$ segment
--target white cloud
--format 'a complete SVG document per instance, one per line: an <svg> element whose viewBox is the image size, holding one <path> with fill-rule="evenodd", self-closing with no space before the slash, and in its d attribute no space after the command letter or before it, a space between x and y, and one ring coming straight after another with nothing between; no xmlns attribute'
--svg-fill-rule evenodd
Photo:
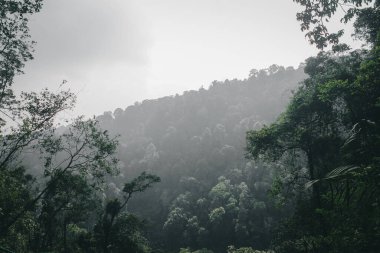
<svg viewBox="0 0 380 253"><path fill-rule="evenodd" d="M207 87L213 80L223 80L227 78L246 78L251 68L264 68L272 64L295 66L317 52L306 40L295 17L299 8L294 2L286 0L103 0L46 0L42 12L32 17L31 31L33 38L38 42L34 60L27 65L26 74L18 79L17 86L20 90L38 89L48 86L56 89L63 79L69 80L68 84L78 95L78 105L74 114L97 114L120 107L124 108L138 100L180 93L185 90Z"/></svg>

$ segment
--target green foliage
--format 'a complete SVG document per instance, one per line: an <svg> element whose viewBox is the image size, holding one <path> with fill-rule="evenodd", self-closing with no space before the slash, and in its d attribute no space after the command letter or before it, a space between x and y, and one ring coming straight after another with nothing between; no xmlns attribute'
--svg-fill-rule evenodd
<svg viewBox="0 0 380 253"><path fill-rule="evenodd" d="M0 17L1 21L0 30L0 109L2 113L0 120L1 125L5 124L7 115L7 111L12 111L12 107L18 102L15 98L12 88L13 81L15 76L22 73L22 69L25 62L32 59L33 43L30 39L28 24L30 15L40 11L42 4L42 0L23 1L9 0L2 0L0 3Z"/></svg>
<svg viewBox="0 0 380 253"><path fill-rule="evenodd" d="M153 183L155 183L160 182L160 178L158 176L146 173L147 172L142 172L137 178L133 179L130 183L126 183L124 186L123 191L129 194L130 195L133 193L138 192L142 192L151 187Z"/></svg>
<svg viewBox="0 0 380 253"><path fill-rule="evenodd" d="M219 207L214 209L210 212L209 217L211 223L220 223L222 221L223 217L224 214L226 213L224 208L223 207Z"/></svg>
<svg viewBox="0 0 380 253"><path fill-rule="evenodd" d="M152 186L152 184L159 182L160 178L154 175L144 172L142 172L138 177L125 184L123 191L127 195L123 197L123 201L116 199L111 200L106 203L104 210L94 229L94 236L98 247L103 253L110 252L126 252L124 251L140 252L144 253L150 251L147 241L141 233L144 224L134 215L123 212L124 207L126 206L134 193L141 192Z"/></svg>
<svg viewBox="0 0 380 253"><path fill-rule="evenodd" d="M300 0L292 0L303 7L303 10L297 14L297 20L301 22L301 31L308 31L306 34L311 44L315 44L318 49L325 49L329 44L333 45L332 49L337 52L341 52L350 48L344 44L339 44L339 40L342 36L345 30L340 30L334 33L328 32L327 23L339 12L343 11L344 15L341 19L341 23L347 23L354 18L355 34L356 36L363 39L368 43L375 43L378 33L378 29L380 22L379 1L375 0L336 0L322 1Z"/></svg>
<svg viewBox="0 0 380 253"><path fill-rule="evenodd" d="M15 211L21 209L32 197L31 187L33 183L33 179L30 175L26 175L24 168L16 168L14 169L1 171L0 176L0 221L1 219L0 228L2 232L5 228L6 223L11 217ZM28 236L30 235L29 231L31 231L38 225L32 212L29 211L20 219L16 223L9 232L7 238L0 238L0 245L10 248L17 252L25 252L28 248Z"/></svg>
<svg viewBox="0 0 380 253"><path fill-rule="evenodd" d="M264 251L254 250L253 248L249 247L236 248L233 246L228 246L227 253L270 253L273 251Z"/></svg>
<svg viewBox="0 0 380 253"><path fill-rule="evenodd" d="M275 123L260 130L249 132L247 136L248 149L252 157L285 162L283 172L287 172L294 181L276 180L273 193L284 196L283 191L290 188L295 194L296 211L292 218L283 221L283 225L278 227L273 245L276 252L376 252L379 248L379 190L379 162L376 150L380 149L379 107L380 89L379 75L380 67L379 47L375 38L379 32L378 19L378 0L369 8L359 8L364 4L368 4L372 1L344 1L356 4L348 15L347 20L357 15L357 19L354 25L357 33L365 38L372 47L369 51L355 51L339 56L329 53L321 53L317 56L307 60L305 71L309 76L295 93L287 109ZM319 1L309 5L310 1L296 1L305 6L306 11L298 16L304 23L303 29L309 30L311 25L324 25L311 18L331 16L343 1ZM316 34L314 29L308 36L317 36L320 41L311 41L322 49L329 42L334 44L338 41L329 41L328 34ZM307 168L306 179L301 177L303 168ZM305 183L306 188L301 187Z"/></svg>
<svg viewBox="0 0 380 253"><path fill-rule="evenodd" d="M234 246L228 246L227 249L227 253L272 253L272 251L264 251L254 250L253 248L249 247L234 248L236 247ZM213 251L206 249L202 249L194 251L188 248L181 248L179 252L180 253L213 253Z"/></svg>
<svg viewBox="0 0 380 253"><path fill-rule="evenodd" d="M348 47L338 42L344 31L330 34L325 23L341 8L346 9L342 22L354 21L356 36L367 41L368 49L345 53L338 56L330 52L322 52L306 61L305 71L308 77L294 93L284 113L283 108L298 82L305 77L302 67L296 70L275 65L263 70L252 70L247 79L214 82L209 88L154 100L147 100L130 107L87 120L79 118L60 130L54 122L57 114L74 106L75 97L69 90L54 94L48 91L24 93L19 97L12 93L13 78L21 73L25 62L32 59L33 44L28 33L29 15L39 11L43 1L26 1L0 0L0 111L1 115L0 158L0 245L18 252L152 252L151 245L180 252L204 252L253 253L271 247L277 252L377 252L380 247L379 195L380 95L379 1L342 0L326 1L294 0L306 8L296 16L311 42L321 50L331 44L334 51L344 52ZM244 161L244 136L247 129L247 155L256 161ZM149 234L144 233L148 226L132 212L138 213L150 221ZM158 188L149 189L161 179L153 171L164 179ZM115 136L122 133L120 146ZM270 124L280 112L282 116ZM119 177L110 179L120 171ZM148 243L147 236L155 243ZM126 178L134 178L126 183Z"/></svg>
<svg viewBox="0 0 380 253"><path fill-rule="evenodd" d="M270 187L271 181L270 172L272 169L262 164L250 162L247 166L249 169L243 177L230 179L223 176L219 178L217 183L205 192L188 191L180 195L173 201L164 226L164 231L168 238L168 246L175 249L183 247L198 248L207 248L217 252L224 251L228 245L233 244L238 246L247 245L255 245L260 248L265 248L269 246L270 231L278 217L274 207L274 203L267 194ZM254 183L249 183L251 178Z"/></svg>
<svg viewBox="0 0 380 253"><path fill-rule="evenodd" d="M152 100L146 100L124 109L118 109L113 113L109 112L97 117L102 128L109 130L110 134L120 134L119 156L121 161L120 176L113 179L108 196L122 196L126 178L138 177L143 170L158 175L163 179L161 183L132 198L128 205L128 210L150 221L149 238L153 245L157 245L161 248L177 251L181 248L199 249L204 247L216 251L224 251L228 245L233 244L238 246L253 245L263 249L269 246L270 232L282 212L289 212L288 207L276 211L268 195L273 175L273 169L277 164L271 165L246 161L245 156L245 132L250 129L258 129L267 122L272 122L279 113L284 109L292 90L305 77L302 66L296 69L273 65L266 69L253 71L247 79L237 80L216 81L207 89L185 92L184 94ZM211 211L222 206L226 213L219 225L210 222L209 217ZM222 240L221 246L216 244Z"/></svg>
<svg viewBox="0 0 380 253"><path fill-rule="evenodd" d="M192 251L188 248L181 248L179 252L180 253L213 253L213 251L206 249L202 249L194 251Z"/></svg>
<svg viewBox="0 0 380 253"><path fill-rule="evenodd" d="M22 92L19 97L13 94L12 85L16 75L21 74L25 62L32 59L33 43L30 39L28 24L30 15L40 11L42 4L42 0L28 1L0 0L0 111L2 115L0 120L0 242L2 251L26 252L101 252L103 248L96 250L97 241L92 232L95 220L102 208L99 191L104 188L105 178L118 173L116 151L118 140L106 131L100 129L97 120L80 117L71 122L66 122L69 126L59 128L55 121L60 112L72 108L75 103L75 95L69 91L53 93L46 89L39 92ZM103 252L151 252L146 240L142 234L143 223L133 215L119 215L132 193L144 191L154 183L159 181L159 177L143 172L139 177L126 185L124 190L128 195L124 202L112 201L106 206L106 212L115 218L111 226L113 238L112 248L107 249Z"/></svg>
<svg viewBox="0 0 380 253"><path fill-rule="evenodd" d="M130 252L143 253L150 252L151 250L146 239L142 234L142 230L144 225L138 218L133 215L129 214L124 214L117 218L114 225L112 229L111 240L107 250L109 252Z"/></svg>

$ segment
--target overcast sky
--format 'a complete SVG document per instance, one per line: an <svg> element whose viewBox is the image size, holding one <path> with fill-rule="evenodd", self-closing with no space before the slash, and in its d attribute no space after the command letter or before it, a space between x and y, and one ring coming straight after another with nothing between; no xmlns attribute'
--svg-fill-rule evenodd
<svg viewBox="0 0 380 253"><path fill-rule="evenodd" d="M186 90L198 89L202 86L207 88L212 81L247 77L250 69L265 68L272 64L296 67L309 56L315 55L317 51L309 45L300 29L295 17L298 7L292 0L46 0L42 12L32 17L31 30L32 37L37 43L35 50L35 59L27 64L25 74L16 80L17 90L38 90L47 86L54 91L58 89L63 79L68 81L64 86L75 92L78 97L78 103L72 115L84 114L88 116L101 114L105 111L113 111L117 108L124 108L136 101L181 93Z"/></svg>

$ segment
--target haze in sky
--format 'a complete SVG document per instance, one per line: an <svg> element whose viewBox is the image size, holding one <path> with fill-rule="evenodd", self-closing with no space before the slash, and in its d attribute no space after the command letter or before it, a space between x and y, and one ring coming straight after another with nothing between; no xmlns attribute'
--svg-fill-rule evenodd
<svg viewBox="0 0 380 253"><path fill-rule="evenodd" d="M35 50L35 59L26 65L25 74L16 79L17 90L38 90L47 86L52 90L58 90L63 79L69 81L62 87L69 88L77 94L78 100L76 108L69 116L84 114L88 116L101 114L105 111L112 111L117 108L124 108L138 101L181 93L186 90L198 89L202 86L207 87L212 81L246 77L252 68L265 68L272 64L296 67L308 57L316 54L317 50L307 42L295 17L298 7L292 0L126 0L46 0L42 12L32 17L31 30L32 37L37 43ZM345 37L349 38L351 31L347 29Z"/></svg>

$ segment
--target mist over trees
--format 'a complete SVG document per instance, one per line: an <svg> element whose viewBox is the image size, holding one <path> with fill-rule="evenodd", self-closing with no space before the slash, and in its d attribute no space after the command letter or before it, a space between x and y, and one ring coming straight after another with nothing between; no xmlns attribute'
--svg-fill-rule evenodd
<svg viewBox="0 0 380 253"><path fill-rule="evenodd" d="M183 94L152 100L146 100L124 109L116 109L114 113L108 112L97 118L101 126L112 133L120 135L119 158L122 163L121 174L126 177L134 176L143 171L148 171L161 177L162 182L154 188L154 192L148 192L133 200L129 206L130 210L151 221L153 241L165 242L170 249L178 249L182 247L205 248L221 251L234 244L239 246L254 245L260 249L268 247L270 239L269 232L275 222L277 213L273 208L273 202L266 193L271 188L274 166L252 161L245 159L245 140L246 132L251 129L259 129L265 124L272 122L284 109L293 91L305 76L302 66L297 69L291 67L285 68L275 64L266 69L251 71L248 78L243 80L227 80L223 82L214 81L208 89L201 88L197 91L188 91ZM116 178L114 186L119 187Z"/></svg>
<svg viewBox="0 0 380 253"><path fill-rule="evenodd" d="M283 173L293 179L289 182L279 181L283 186L279 193L285 189L291 189L298 193L294 198L298 201L293 215L279 227L278 234L273 247L276 252L378 252L380 248L379 231L380 218L379 199L380 182L379 165L379 147L380 85L379 78L380 62L379 39L380 1L315 1L298 1L305 9L297 15L303 30L307 30L310 41L321 49L332 43L332 52L322 52L306 61L305 72L308 77L294 95L286 110L274 123L259 130L250 131L247 136L248 150L252 157L276 162L285 161ZM355 36L363 39L368 47L348 52L348 46L339 42L344 30L330 34L324 22L337 12L338 7L344 10L343 22L354 20Z"/></svg>
<svg viewBox="0 0 380 253"><path fill-rule="evenodd" d="M123 201L102 195L106 177L118 174L116 151L119 141L100 128L96 120L80 117L68 123L69 125L60 131L55 120L60 112L72 108L75 103L75 95L67 89L54 93L46 89L39 92L26 92L16 95L13 90L14 78L22 73L26 61L33 59L33 42L30 38L28 24L30 15L40 11L43 1L11 1L0 1L0 67L0 202L0 252L34 252L49 251L70 252L95 249L99 252L121 251L130 248L135 252L146 251L145 239L141 232L142 228L141 222L133 215L125 212L125 207L132 194L143 191L158 181L158 177L144 172L135 179L126 181L123 191L127 194ZM34 159L27 159L29 153ZM126 246L123 241L131 241ZM31 175L32 171L40 177Z"/></svg>
<svg viewBox="0 0 380 253"><path fill-rule="evenodd" d="M317 56L308 58L297 68L273 65L261 70L252 70L245 80L214 81L209 87L173 96L139 102L124 109L120 108L91 119L80 117L61 125L56 122L58 114L75 106L76 96L69 90L14 93L14 78L22 73L25 63L33 58L33 43L29 34L29 17L42 9L42 0L0 0L0 252L128 252L233 253L356 252L377 253L380 249L380 175L379 171L380 129L380 50L379 46L380 2L368 0L317 1L295 0L302 8L296 17L311 44L322 50ZM340 41L344 30L330 33L326 24L343 9L342 22L354 21L355 36L365 43L361 49L352 50Z"/></svg>

